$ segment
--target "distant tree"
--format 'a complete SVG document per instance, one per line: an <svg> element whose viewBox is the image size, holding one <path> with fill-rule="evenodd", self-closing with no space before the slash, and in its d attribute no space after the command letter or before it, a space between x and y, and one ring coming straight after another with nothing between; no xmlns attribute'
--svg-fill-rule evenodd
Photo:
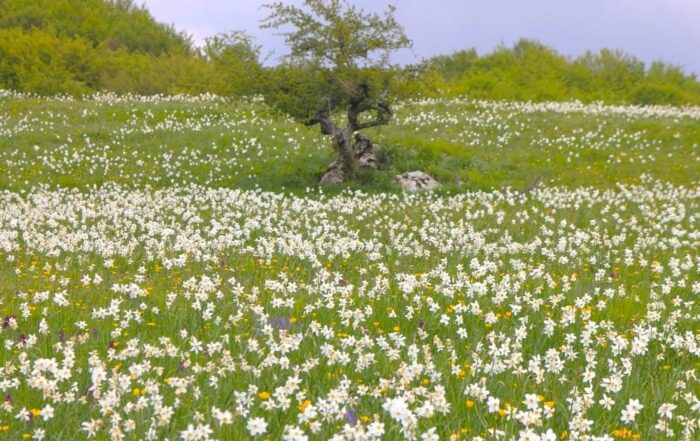
<svg viewBox="0 0 700 441"><path fill-rule="evenodd" d="M223 84L216 88L217 93L228 95L245 96L259 93L260 86L259 82L262 77L263 68L260 62L260 46L255 44L252 37L241 31L233 31L226 33L221 33L206 39L202 51L204 56L221 74L220 80Z"/></svg>
<svg viewBox="0 0 700 441"><path fill-rule="evenodd" d="M290 50L284 65L274 71L270 93L273 103L306 125L319 125L322 133L331 136L343 180L352 180L356 175L358 165L353 148L353 135L357 131L388 124L393 114L389 101L390 88L394 74L389 63L391 53L412 44L394 16L395 8L391 5L383 15L363 11L343 0L304 0L302 7L286 5L281 2L266 4L269 14L261 23L262 28L280 29ZM340 113L344 113L345 124L342 128L337 122ZM369 120L366 113L374 114Z"/></svg>

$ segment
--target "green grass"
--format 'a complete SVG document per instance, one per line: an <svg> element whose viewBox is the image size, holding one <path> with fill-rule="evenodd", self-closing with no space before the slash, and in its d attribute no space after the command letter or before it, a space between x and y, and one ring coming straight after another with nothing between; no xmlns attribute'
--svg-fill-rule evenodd
<svg viewBox="0 0 700 441"><path fill-rule="evenodd" d="M92 101L19 100L10 98L0 101L3 128L8 134L0 138L0 188L15 190L32 187L36 183L76 187L114 182L124 185L163 188L183 181L212 186L297 191L316 186L332 156L329 140L314 129L295 124L259 104L236 102L96 103ZM540 176L544 184L572 187L585 185L608 189L619 183L638 183L641 173L680 185L700 176L700 126L693 117L638 117L579 113L539 112L494 108L473 102L438 102L401 105L393 124L369 131L378 146L377 153L383 163L379 173L365 173L354 187L369 191L392 190L394 174L420 169L434 175L448 190L461 191L466 189L525 188Z"/></svg>
<svg viewBox="0 0 700 441"><path fill-rule="evenodd" d="M390 397L417 397L410 410L443 397L451 410L417 420L416 436L434 426L441 439L493 439L488 430L502 430L506 439L516 439L526 426L505 414L510 405L522 411L527 394L541 395L539 410L552 406L554 414L531 428L572 436L575 408L568 399L582 399L588 387L593 399L584 415L596 437L625 429L646 439L683 439L684 419L697 420L698 333L698 192L700 127L693 117L523 111L497 103L445 102L400 105L394 124L372 132L383 169L363 172L358 183L319 191L315 184L332 157L328 140L256 103L178 101L154 103L4 99L0 103L0 320L0 393L10 398L0 410L0 439L20 439L42 428L50 440L86 439L81 424L101 419L97 440L108 439L114 420L127 439L177 439L189 424L210 424L213 439L248 439L248 417L264 417L269 427L263 439L279 439L296 424L312 439L328 439L343 428L345 410L352 409L363 428L380 421L389 440L405 438L383 405ZM392 181L396 172L427 170L444 184L439 193L416 195L400 194ZM347 385L337 412L326 415L317 434L298 419L307 400L317 406ZM55 358L71 375L45 392L32 380L56 376L36 369L37 360ZM262 390L272 394L295 374L301 382L285 408L267 409ZM554 350L564 363L562 372L528 370L531 362L545 357ZM485 399L464 392L476 384L500 400L500 412L489 412ZM676 404L668 435L656 428L662 403ZM645 406L632 424L621 422L621 412L632 398ZM621 373L621 390L606 393L602 379ZM232 411L232 424L220 426L211 408ZM89 393L96 365L107 375L96 392ZM171 406L174 414L162 425L155 424L160 406ZM529 194L516 193L534 181L540 175L544 185ZM605 393L616 401L609 412L597 403ZM54 407L54 417L44 422L40 410ZM651 331L643 352L631 351ZM194 351L191 337L201 341L207 350ZM362 355L372 356L371 365L361 367ZM173 386L179 380L187 383L181 394ZM30 421L19 418L35 409Z"/></svg>

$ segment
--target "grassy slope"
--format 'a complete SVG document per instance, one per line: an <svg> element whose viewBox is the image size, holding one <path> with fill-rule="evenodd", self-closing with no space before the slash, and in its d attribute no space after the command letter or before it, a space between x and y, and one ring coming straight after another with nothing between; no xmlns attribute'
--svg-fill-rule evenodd
<svg viewBox="0 0 700 441"><path fill-rule="evenodd" d="M300 190L314 185L332 155L327 142L312 129L296 126L256 104L169 103L153 104L120 103L115 105L10 99L0 103L0 188L24 191L40 185L83 187L111 181L128 186L164 187L192 182L216 186ZM381 145L380 155L386 159L385 170L363 176L362 190L389 189L392 175L403 170L424 169L436 175L449 189L524 186L540 174L548 184L613 186L615 182L636 181L642 171L677 184L690 183L699 176L698 159L699 128L696 120L682 119L610 117L486 110L473 104L436 104L400 108L395 124L372 133ZM245 353L245 340L258 326L250 312L232 331L207 323L180 297L171 309L164 303L167 292L183 292L183 281L203 275L227 277L234 275L248 293L281 276L298 283L311 284L319 271L306 260L282 253L268 262L235 248L216 256L224 263L189 262L182 268L165 269L139 250L127 258L117 257L114 267L106 268L102 256L71 252L54 259L26 249L16 252L13 261L0 259L0 281L4 298L0 315L19 314L21 305L38 292L68 290L69 309L46 305L51 330L32 351L32 358L53 357L57 332L78 335L74 322L87 319L90 336L78 350L78 366L85 367L89 351L104 355L113 338L124 346L134 336L153 345L163 336L175 337L183 327L208 342L228 333L238 338L227 348L237 355ZM629 332L645 309L650 285L658 282L648 266L622 265L619 278L597 282L583 257L561 264L538 255L513 255L533 265L543 264L560 286L533 279L524 283L523 291L543 290L543 297L562 293L566 305L596 286L626 289L631 295L612 299L609 307L591 312L596 320L610 320L621 334ZM463 206L435 211L428 199L386 199L377 210L358 205L347 213L329 208L330 231L348 230L390 244L395 222L403 226L398 231L419 241L419 232L448 231L464 219ZM607 433L620 427L619 414L629 398L644 396L646 409L634 431L647 431L655 423L655 410L675 393L674 386L695 359L670 352L662 362L650 355L638 361L611 413L596 408L588 415ZM475 434L495 425L516 434L518 427L486 412L484 404L464 405L463 387L477 378L449 376L446 354L434 356L454 413L422 423L422 430L436 424L443 440L452 432ZM389 310L403 311L412 302L392 283L376 301L351 295L352 307L374 306L373 313L362 322L375 334L391 333L396 325L409 340L416 339L418 320L425 320L427 333L456 340L455 329L438 323L438 313L423 311L412 319L389 316ZM177 410L172 423L158 435L175 439L197 410L207 415L212 406L232 407L230 392L254 383L262 390L273 390L287 373L273 368L260 380L243 373L222 376L218 390L208 387L208 373L195 377L204 395ZM503 202L495 204L512 223L499 224L497 214L484 211L469 223L496 244L505 229L517 241L526 243L538 237L553 208L535 199L512 207ZM421 295L433 298L443 312L454 302L441 294L440 262L451 275L471 257L485 258L482 254L443 253L435 249L428 259L388 254L381 259L391 275L427 273ZM107 289L114 284L132 282L143 266L148 304L163 311L161 316L146 310L143 323L124 325L118 338L109 335L120 320L90 318L89 310L107 306L115 294ZM488 388L505 402L520 403L526 393L543 393L556 404L557 413L550 424L561 432L571 415L566 408L566 389L552 375L540 386L529 377L503 374L489 378ZM303 380L313 399L328 391L343 375L376 387L377 375L389 376L399 365L380 354L371 373L323 365ZM364 281L375 281L383 274L376 264L368 264L366 253L352 252L346 257L323 256L320 264L358 286ZM54 439L83 439L79 424L99 414L83 405L56 405L56 418L42 425ZM459 361L470 362L471 350L492 330L512 335L519 322L505 318L493 326L471 315L464 325L470 337L458 351ZM610 220L610 205L558 208L555 217L581 229L592 229L592 220ZM269 213L258 213L257 220L272 217L280 232L298 231L308 239L314 234L307 226L324 220L314 217L281 219L283 201ZM573 328L559 330L546 340L537 327L524 343L528 357L563 344L566 332L581 332L582 320ZM320 299L317 295L300 296L292 308L270 308L272 294L262 289L261 298L242 301L263 305L272 313L299 317L301 326L311 319L304 316L304 306ZM621 263L622 249L634 246L636 234L628 231L627 240L612 251L605 248L591 250L605 270ZM246 207L219 206L215 211L202 202L187 201L180 208L194 209L208 222ZM37 408L45 403L39 392L24 385L13 394L16 407ZM296 419L296 405L287 413L277 412L271 419L257 407L254 414L268 417L272 439L278 438L285 424ZM619 209L623 220L601 227L608 238L625 230L639 207L632 204ZM691 247L661 252L650 244L643 257L667 263L670 258L692 254ZM156 380L187 375L179 370L179 358L170 357L152 362L165 370ZM15 330L6 331L5 338L16 341L20 332L35 332L43 306ZM323 325L341 322L336 306L319 308L312 316ZM319 353L313 338L290 356L295 364ZM561 310L526 310L531 322L539 325L551 314L558 320ZM364 416L382 412L377 399L358 402L357 411ZM220 431L223 440L245 433L243 418ZM585 365L579 360L568 364L564 375L578 379ZM10 436L20 437L30 425L8 419ZM238 312L238 304L216 301L222 318ZM95 272L105 278L100 286L81 284L80 277ZM504 257L495 280L517 274ZM681 329L695 325L696 304L679 323ZM483 310L507 314L507 307L482 300ZM82 393L91 383L85 370L75 378ZM609 349L597 348L602 378ZM168 215L168 209L158 215L172 220L173 225L186 225L182 216ZM580 276L566 293L560 287L573 272ZM192 363L208 363L206 355L192 355ZM352 334L358 330L343 325L333 329ZM680 226L687 231L695 228L686 217ZM145 379L137 379L129 388L143 388ZM278 230L260 231L261 237L275 236ZM139 431L148 417L138 415ZM138 361L126 358L122 370ZM688 289L673 291L688 299ZM677 414L689 414L687 407L679 407ZM136 401L138 390L124 399ZM59 283L64 276L70 283L64 287ZM386 439L399 439L394 430ZM466 206L477 204L466 197ZM138 302L127 303L134 311Z"/></svg>
<svg viewBox="0 0 700 441"><path fill-rule="evenodd" d="M329 141L315 129L296 125L257 103L145 103L123 102L115 104L28 99L2 99L0 105L0 188L16 190L39 182L51 185L78 186L115 182L128 185L166 187L174 183L190 182L229 187L299 190L314 186L332 157ZM540 112L536 113L495 109L472 102L460 103L440 102L402 105L393 124L369 132L380 146L378 153L383 162L382 172L362 174L358 187L368 191L392 189L392 176L403 171L426 170L451 189L523 188L540 176L549 185L610 187L617 182L636 183L643 172L676 184L688 182L700 175L700 126L694 118L604 116L579 113Z"/></svg>

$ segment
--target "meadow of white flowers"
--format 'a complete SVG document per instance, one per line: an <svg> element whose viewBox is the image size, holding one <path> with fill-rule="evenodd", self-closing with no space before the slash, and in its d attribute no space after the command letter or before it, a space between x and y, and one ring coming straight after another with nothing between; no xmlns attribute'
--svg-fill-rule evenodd
<svg viewBox="0 0 700 441"><path fill-rule="evenodd" d="M526 193L509 189L438 194L369 193L360 191L285 193L204 185L186 173L193 163L152 156L173 173L173 181L161 187L112 183L76 188L45 184L37 171L36 182L0 194L0 439L219 440L513 440L524 441L648 439L697 440L700 435L700 183L673 184L645 175L636 185L620 184L611 188L543 186ZM607 112L648 117L700 119L698 109L600 107L577 104L545 105L482 102L469 105L518 111ZM0 136L10 140L16 133L61 130L61 119L36 116L21 124L0 118ZM32 145L0 152L6 170L27 176ZM121 124L119 130L193 131L191 120L165 117L158 126ZM86 158L43 152L52 167L59 169ZM233 131L241 118L210 119L211 124ZM179 98L178 104L216 102L216 97ZM95 145L97 150L120 139L116 130ZM431 116L399 116L399 126ZM102 96L92 104L133 99ZM261 116L260 126L273 124Z"/></svg>

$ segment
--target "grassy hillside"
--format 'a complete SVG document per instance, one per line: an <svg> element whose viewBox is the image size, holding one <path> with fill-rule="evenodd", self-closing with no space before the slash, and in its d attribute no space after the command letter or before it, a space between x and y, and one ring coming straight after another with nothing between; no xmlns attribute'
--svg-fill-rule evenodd
<svg viewBox="0 0 700 441"><path fill-rule="evenodd" d="M150 186L158 188L185 183L228 187L300 190L315 186L333 155L328 139L320 135L317 129L298 125L260 103L213 98L123 98L104 96L89 100L20 98L8 93L0 102L0 188L15 190L29 187L35 183L82 187L109 182L130 186ZM363 174L358 187L373 191L393 189L392 176L405 171L424 170L435 176L449 190L503 188L524 188L539 178L548 185L613 187L618 183L637 183L643 173L678 185L690 182L700 177L700 111L696 108L679 109L668 107L619 107L571 103L527 104L523 103L441 99L400 103L393 124L368 132L377 144L383 170Z"/></svg>
<svg viewBox="0 0 700 441"><path fill-rule="evenodd" d="M313 190L331 155L327 139L272 112L262 103L233 101L214 97L94 97L87 100L31 98L3 92L0 101L0 439L98 440L151 440L461 440L507 439L511 440L616 439L693 440L699 415L700 221L700 109L454 100L407 102L398 107L395 124L371 133L381 145L382 171L368 174L350 190ZM428 170L454 193L401 193L390 182L394 173L416 169ZM518 191L542 175L543 185L528 193Z"/></svg>

